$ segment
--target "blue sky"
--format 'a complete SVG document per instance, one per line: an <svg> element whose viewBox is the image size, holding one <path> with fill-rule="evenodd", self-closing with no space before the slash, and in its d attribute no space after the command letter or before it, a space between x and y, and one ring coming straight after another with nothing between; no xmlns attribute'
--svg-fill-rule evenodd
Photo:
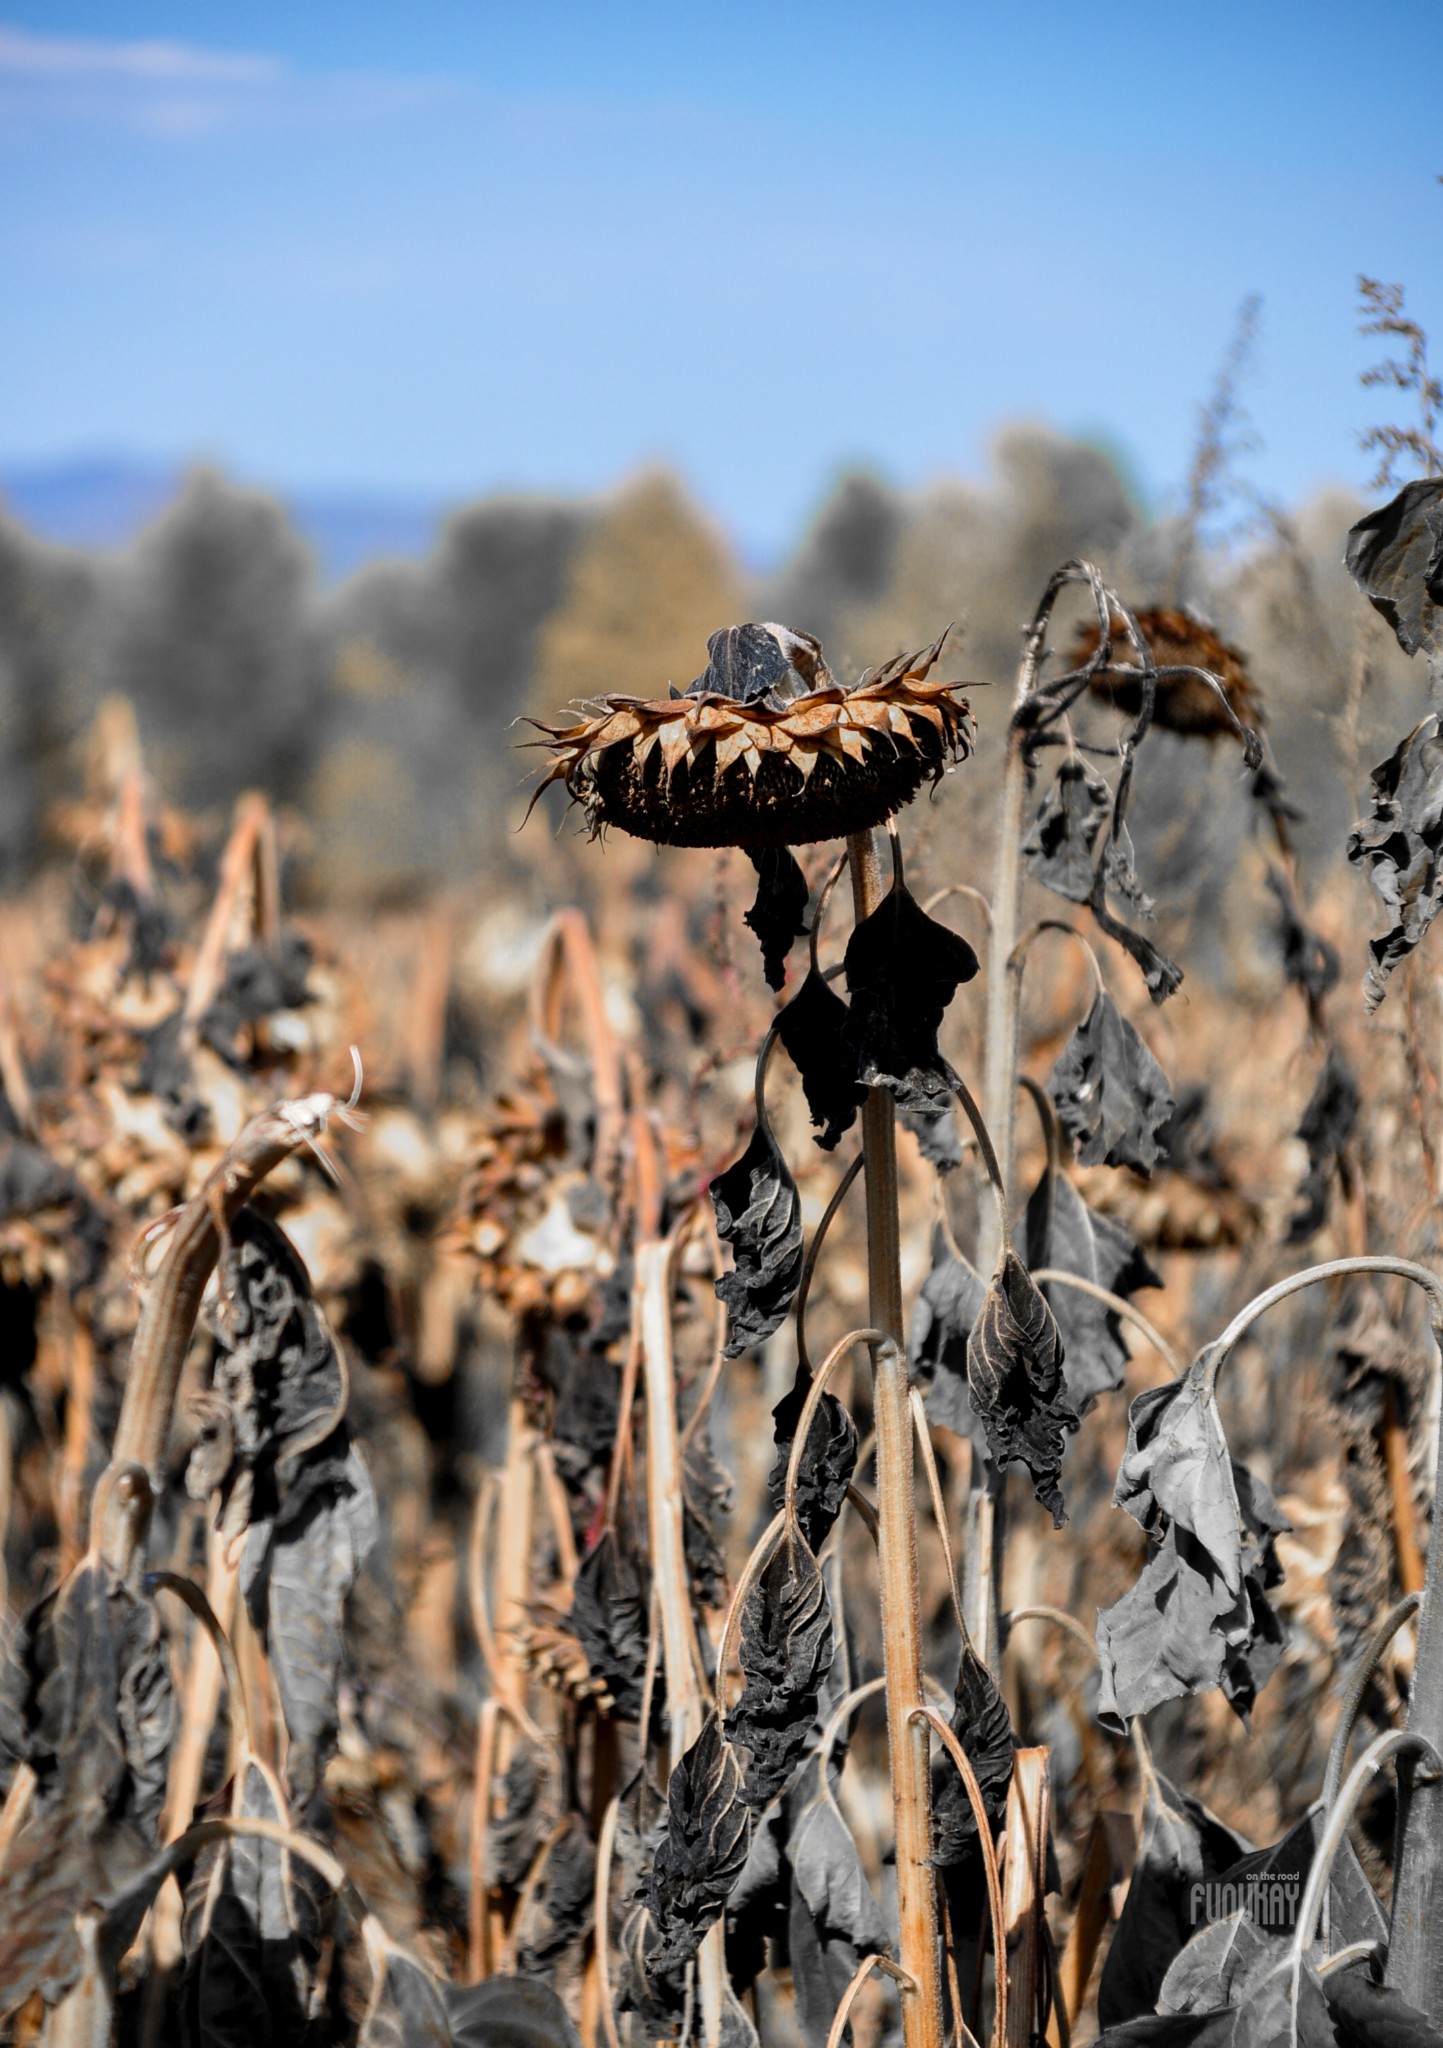
<svg viewBox="0 0 1443 2048"><path fill-rule="evenodd" d="M164 459L203 453L278 487L339 486L464 497L499 487L599 490L647 459L669 460L753 552L772 552L794 534L841 464L867 462L902 484L981 471L997 424L1027 416L1118 444L1150 497L1163 502L1185 473L1196 416L1246 292L1265 295L1261 353L1246 395L1262 444L1250 473L1288 501L1326 480L1364 481L1354 435L1379 409L1355 381L1371 350L1355 333L1355 274L1402 280L1443 355L1443 8L1437 0L1173 5L872 5L484 4L484 0L221 5L211 0L0 0L0 464L34 463L104 448Z"/></svg>

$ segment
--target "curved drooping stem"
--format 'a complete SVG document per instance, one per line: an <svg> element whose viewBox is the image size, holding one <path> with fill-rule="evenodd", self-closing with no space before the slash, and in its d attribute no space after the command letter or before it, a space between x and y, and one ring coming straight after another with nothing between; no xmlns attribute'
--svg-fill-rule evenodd
<svg viewBox="0 0 1443 2048"><path fill-rule="evenodd" d="M846 2037L852 2007L873 1972L884 1974L909 1989L916 1989L913 1980L889 1958L878 1952L862 1958L849 1982L833 2017L827 2040L827 2048L840 2048Z"/></svg>
<svg viewBox="0 0 1443 2048"><path fill-rule="evenodd" d="M1092 972L1096 993L1101 996L1107 992L1096 951L1083 933L1064 918L1044 917L1034 922L1016 943L1008 962L1009 970L1020 978L1027 954L1036 940L1045 933L1056 932L1066 934L1075 940L1085 952Z"/></svg>
<svg viewBox="0 0 1443 2048"><path fill-rule="evenodd" d="M1443 2022L1443 1946L1436 1934L1443 1912L1443 1703L1443 1486L1443 1437L1440 1433L1439 1462L1435 1475L1433 1516L1418 1645L1406 1730L1381 1739L1406 1756L1399 1774L1398 1842L1386 1984L1438 2025ZM1247 1304L1193 1365L1210 1397L1220 1368L1241 1337L1268 1308L1304 1288L1331 1279L1371 1273L1403 1278L1422 1288L1429 1300L1429 1320L1435 1343L1443 1354L1443 1282L1426 1266L1381 1254L1328 1261L1278 1283ZM1348 1810L1348 1787L1334 1805L1329 1825ZM1374 1750L1370 1749L1355 1767L1350 1786ZM1420 1753L1432 1760L1421 1772L1413 1761ZM1321 1849L1314 1869L1322 1865Z"/></svg>
<svg viewBox="0 0 1443 2048"><path fill-rule="evenodd" d="M805 1332L806 1310L817 1262L828 1232L843 1201L864 1164L864 1154L859 1152L848 1165L830 1199L807 1249L794 1309L794 1318L799 1362L808 1373L811 1367Z"/></svg>
<svg viewBox="0 0 1443 2048"><path fill-rule="evenodd" d="M1057 1284L1078 1291L1102 1303L1113 1313L1132 1325L1160 1355L1177 1378L1182 1376L1183 1366L1172 1348L1146 1317L1127 1299L1082 1276L1064 1270L1047 1267L1035 1270L1031 1276L1036 1285Z"/></svg>
<svg viewBox="0 0 1443 2048"><path fill-rule="evenodd" d="M917 1721L937 1734L961 1777L973 1814L986 1877L996 1965L993 2043L1000 2044L1007 2040L1008 1973L1007 1968L1007 1931L1000 1876L991 1823L976 1774L956 1734L942 1714L933 1706L921 1705L914 1710Z"/></svg>
<svg viewBox="0 0 1443 2048"><path fill-rule="evenodd" d="M783 1511L789 1518L795 1515L795 1497L802 1461L811 1427L829 1379L853 1344L866 1343L875 1347L889 1341L883 1332L868 1327L850 1332L838 1341L814 1375L803 1404L794 1433L786 1471Z"/></svg>
<svg viewBox="0 0 1443 2048"><path fill-rule="evenodd" d="M1322 1794L1324 1813L1330 1812L1337 1800L1351 1736L1364 1699L1384 1651L1422 1604L1422 1593L1410 1591L1396 1603L1372 1634L1349 1675L1327 1759Z"/></svg>
<svg viewBox="0 0 1443 2048"><path fill-rule="evenodd" d="M925 1724L914 1717L925 1710L914 1489L913 1428L905 1363L894 1101L885 1087L869 1087L862 1111L871 1324L890 1341L874 1348L874 1417L877 1440L877 1493L883 1648L889 1755L894 1814L901 1964L910 1980L899 1999L905 2048L933 2048L945 2038L935 1876L932 1866L929 1746ZM848 839L855 919L859 924L878 907L884 894L873 833L864 831Z"/></svg>

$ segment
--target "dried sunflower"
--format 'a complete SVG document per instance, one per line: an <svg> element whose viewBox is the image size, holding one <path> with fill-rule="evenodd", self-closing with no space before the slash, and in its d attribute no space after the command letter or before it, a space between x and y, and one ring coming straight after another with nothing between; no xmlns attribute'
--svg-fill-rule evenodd
<svg viewBox="0 0 1443 2048"><path fill-rule="evenodd" d="M1135 612L1136 621L1159 669L1190 668L1208 671L1219 679L1231 710L1241 724L1260 731L1266 721L1261 700L1243 654L1224 641L1211 626L1181 608L1154 607ZM1215 737L1235 734L1214 692L1199 676L1184 674L1158 677L1153 715L1156 726L1185 735ZM1114 649L1110 669L1093 680L1092 693L1132 718L1142 708L1141 682L1117 671L1138 668L1136 654L1122 637L1122 621L1113 619ZM1079 667L1096 652L1099 637L1096 623L1081 628L1069 655L1073 667Z"/></svg>
<svg viewBox="0 0 1443 2048"><path fill-rule="evenodd" d="M834 680L816 638L775 624L749 623L724 629L710 637L708 666L687 689L661 702L612 695L589 707L591 715L570 726L531 721L546 733L551 755L540 789L560 780L585 813L594 835L608 824L651 841L692 846L778 847L836 838L881 824L972 749L973 721L955 683L928 680L947 638L867 672L850 690Z"/></svg>

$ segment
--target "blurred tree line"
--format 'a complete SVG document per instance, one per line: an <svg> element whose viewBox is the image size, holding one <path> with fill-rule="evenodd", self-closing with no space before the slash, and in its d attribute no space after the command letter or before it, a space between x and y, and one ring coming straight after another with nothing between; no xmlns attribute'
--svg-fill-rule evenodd
<svg viewBox="0 0 1443 2048"><path fill-rule="evenodd" d="M123 551L104 555L62 549L33 538L0 510L0 866L13 882L43 853L43 821L51 799L75 782L77 745L103 699L120 692L135 704L147 756L166 795L204 813L255 785L300 810L311 842L305 882L314 892L366 902L401 898L503 858L523 798L529 757L516 752L518 717L607 691L663 695L701 670L708 633L736 617L774 618L818 634L844 678L959 623L958 669L997 685L995 702L973 699L988 746L1002 726L1022 625L1049 570L1071 555L1087 555L1136 602L1192 602L1245 650L1269 708L1276 756L1307 811L1301 850L1334 855L1408 678L1345 582L1341 538L1360 507L1335 493L1286 520L1273 512L1226 548L1197 530L1198 508L1172 521L1151 521L1106 452L1033 427L999 434L988 480L903 494L865 472L842 477L792 554L768 580L747 579L720 532L667 472L647 471L602 500L493 497L453 515L426 560L380 561L329 590L278 500L197 469L167 510ZM1174 777L1153 770L1133 822L1165 890L1171 849L1187 862L1189 890L1231 862L1241 813L1236 760L1223 749L1210 761L1177 752Z"/></svg>

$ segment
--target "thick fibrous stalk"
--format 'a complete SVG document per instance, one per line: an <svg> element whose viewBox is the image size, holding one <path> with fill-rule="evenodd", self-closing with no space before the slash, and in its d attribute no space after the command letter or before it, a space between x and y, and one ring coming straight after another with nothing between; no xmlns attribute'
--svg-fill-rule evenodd
<svg viewBox="0 0 1443 2048"><path fill-rule="evenodd" d="M868 1237L870 1320L890 1341L875 1348L874 1412L877 1442L880 1577L889 1752L895 1823L901 1964L911 1982L899 1992L905 2048L935 2048L944 2038L935 1879L931 1864L929 1750L923 1689L911 1415L903 1342L894 1103L884 1088L870 1088L862 1116ZM883 889L871 832L854 835L848 842L856 917L859 922L877 908Z"/></svg>

